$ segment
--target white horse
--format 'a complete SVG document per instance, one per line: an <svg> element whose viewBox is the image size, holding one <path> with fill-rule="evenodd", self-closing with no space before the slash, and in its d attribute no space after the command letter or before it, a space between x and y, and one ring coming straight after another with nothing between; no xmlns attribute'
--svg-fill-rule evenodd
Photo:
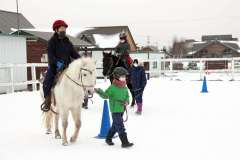
<svg viewBox="0 0 240 160"><path fill-rule="evenodd" d="M66 132L68 124L68 120L69 112L71 112L75 125L75 130L73 135L70 140L72 143L76 142L81 124L81 113L82 103L84 99L84 94L93 94L94 90L94 87L96 83L96 68L95 63L92 58L88 57L83 57L72 62L66 70L61 74L56 85L53 89L51 109L57 113L53 113L51 110L45 113L44 114L44 119L45 125L47 129L47 134L51 133L51 128L54 120L55 132L55 138L60 139L61 137L58 126L59 118L61 118L63 131L62 134L62 143L65 147L68 143Z"/></svg>

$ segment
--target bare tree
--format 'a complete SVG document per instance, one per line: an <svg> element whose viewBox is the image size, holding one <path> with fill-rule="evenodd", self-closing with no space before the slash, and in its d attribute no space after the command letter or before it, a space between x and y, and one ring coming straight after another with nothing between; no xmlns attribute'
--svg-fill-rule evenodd
<svg viewBox="0 0 240 160"><path fill-rule="evenodd" d="M187 53L187 49L185 40L177 40L177 38L174 38L173 42L172 49L171 51L174 58L183 58L185 54L186 55Z"/></svg>

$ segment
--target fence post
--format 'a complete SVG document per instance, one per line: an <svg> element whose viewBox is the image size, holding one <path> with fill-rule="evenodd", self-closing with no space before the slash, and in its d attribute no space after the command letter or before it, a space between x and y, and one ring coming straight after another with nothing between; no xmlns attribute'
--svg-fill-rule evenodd
<svg viewBox="0 0 240 160"><path fill-rule="evenodd" d="M10 82L11 84L10 89L10 93L13 93L14 91L14 65L11 65L10 68Z"/></svg>
<svg viewBox="0 0 240 160"><path fill-rule="evenodd" d="M157 62L158 64L156 65L160 66L159 69L160 76L159 74L160 78L162 74L161 72L163 71L161 71L162 69L161 66L162 68L162 63L161 59Z"/></svg>
<svg viewBox="0 0 240 160"><path fill-rule="evenodd" d="M233 58L231 61L231 68L232 80L234 80L235 66L235 60Z"/></svg>
<svg viewBox="0 0 240 160"><path fill-rule="evenodd" d="M33 81L32 85L33 87L33 91L36 91L37 90L36 77L36 69L35 65L32 65L31 67L32 81Z"/></svg>
<svg viewBox="0 0 240 160"><path fill-rule="evenodd" d="M173 60L168 61L170 62L170 73L172 73L173 69Z"/></svg>
<svg viewBox="0 0 240 160"><path fill-rule="evenodd" d="M204 64L203 60L200 60L200 80L203 80L203 73L204 69L202 68L204 68Z"/></svg>

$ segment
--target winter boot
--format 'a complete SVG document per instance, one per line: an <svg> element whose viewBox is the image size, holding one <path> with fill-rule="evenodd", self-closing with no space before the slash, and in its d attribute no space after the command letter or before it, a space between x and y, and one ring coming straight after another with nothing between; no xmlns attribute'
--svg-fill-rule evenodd
<svg viewBox="0 0 240 160"><path fill-rule="evenodd" d="M111 145L115 145L114 144L112 141L113 135L114 137L115 132L113 132L110 130L109 129L107 136L105 140L106 143L111 146Z"/></svg>
<svg viewBox="0 0 240 160"><path fill-rule="evenodd" d="M120 139L122 143L122 148L126 148L131 147L135 144L131 143L129 143L127 136L127 134L125 133L123 133L119 135Z"/></svg>
<svg viewBox="0 0 240 160"><path fill-rule="evenodd" d="M137 103L137 109L136 114L141 115L142 113L142 103Z"/></svg>

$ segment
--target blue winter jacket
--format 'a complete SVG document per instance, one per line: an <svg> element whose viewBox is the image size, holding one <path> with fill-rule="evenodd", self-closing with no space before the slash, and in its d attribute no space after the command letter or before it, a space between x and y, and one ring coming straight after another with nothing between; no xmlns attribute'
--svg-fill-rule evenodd
<svg viewBox="0 0 240 160"><path fill-rule="evenodd" d="M130 78L130 82L131 82L134 93L137 94L142 93L147 83L147 81L144 68L141 66L137 66L139 67L131 67L129 70Z"/></svg>

